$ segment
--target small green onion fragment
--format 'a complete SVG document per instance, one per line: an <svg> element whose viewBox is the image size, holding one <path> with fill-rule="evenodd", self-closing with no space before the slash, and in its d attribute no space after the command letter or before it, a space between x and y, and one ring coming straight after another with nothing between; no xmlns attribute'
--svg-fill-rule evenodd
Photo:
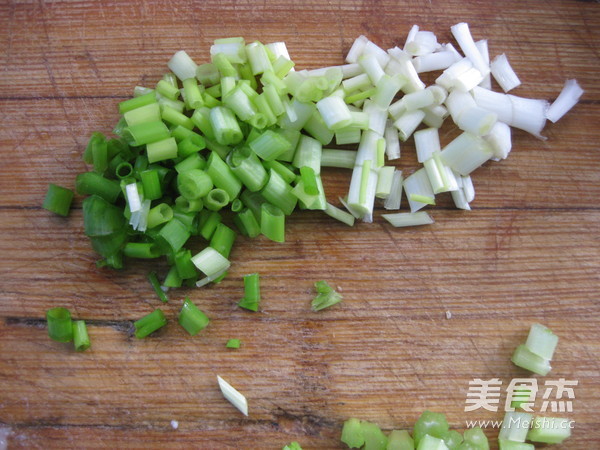
<svg viewBox="0 0 600 450"><path fill-rule="evenodd" d="M134 322L135 334L136 338L140 339L146 337L150 334L156 331L162 327L166 325L167 321L162 310L156 309L151 313Z"/></svg>
<svg viewBox="0 0 600 450"><path fill-rule="evenodd" d="M60 342L69 342L73 340L73 324L70 311L68 309L61 307L57 307L48 310L46 314L48 329L48 334L51 339Z"/></svg>
<svg viewBox="0 0 600 450"><path fill-rule="evenodd" d="M244 275L244 296L237 305L241 307L252 311L257 312L261 298L260 293L260 281L258 272L252 274Z"/></svg>
<svg viewBox="0 0 600 450"><path fill-rule="evenodd" d="M85 322L86 321L80 320L73 322L73 338L74 346L76 351L84 351L88 349L91 345Z"/></svg>
<svg viewBox="0 0 600 450"><path fill-rule="evenodd" d="M236 232L224 224L220 222L217 226L211 238L210 242L210 246L216 250L222 255L228 259L236 237Z"/></svg>
<svg viewBox="0 0 600 450"><path fill-rule="evenodd" d="M179 323L189 334L193 336L197 334L209 325L209 319L193 302L186 298L179 315Z"/></svg>
<svg viewBox="0 0 600 450"><path fill-rule="evenodd" d="M49 184L45 199L42 206L43 208L56 214L64 217L68 216L74 194L72 190L53 184Z"/></svg>
<svg viewBox="0 0 600 450"><path fill-rule="evenodd" d="M238 349L240 347L241 343L242 342L238 339L229 339L226 344L226 348Z"/></svg>
<svg viewBox="0 0 600 450"><path fill-rule="evenodd" d="M316 312L334 305L342 301L342 295L336 292L326 281L322 280L315 283L315 290L317 291L317 295L313 299L311 304L312 310Z"/></svg>
<svg viewBox="0 0 600 450"><path fill-rule="evenodd" d="M148 275L148 279L152 286L155 292L159 298L163 303L167 303L168 302L168 298L162 288L155 272L150 272Z"/></svg>
<svg viewBox="0 0 600 450"><path fill-rule="evenodd" d="M222 189L216 188L211 190L203 200L204 206L208 209L212 211L219 211L229 203L229 196L227 192Z"/></svg>
<svg viewBox="0 0 600 450"><path fill-rule="evenodd" d="M301 178L303 182L304 186L304 192L309 195L318 195L319 191L315 172L312 167L306 166L300 167Z"/></svg>

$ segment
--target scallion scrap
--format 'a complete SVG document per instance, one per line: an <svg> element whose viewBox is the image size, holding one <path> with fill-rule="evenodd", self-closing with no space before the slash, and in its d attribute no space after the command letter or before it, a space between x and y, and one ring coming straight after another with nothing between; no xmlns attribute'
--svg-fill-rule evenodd
<svg viewBox="0 0 600 450"><path fill-rule="evenodd" d="M312 299L311 306L312 310L316 312L334 305L342 301L342 295L337 292L325 281L321 280L322 281L317 281L314 285L317 295Z"/></svg>

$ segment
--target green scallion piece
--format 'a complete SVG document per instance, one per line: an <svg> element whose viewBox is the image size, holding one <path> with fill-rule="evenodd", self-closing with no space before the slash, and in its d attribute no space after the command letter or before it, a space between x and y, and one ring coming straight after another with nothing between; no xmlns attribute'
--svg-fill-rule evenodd
<svg viewBox="0 0 600 450"><path fill-rule="evenodd" d="M95 172L86 172L77 175L75 183L76 192L81 195L96 195L100 197L113 204L122 192L118 181L105 178L101 175Z"/></svg>
<svg viewBox="0 0 600 450"><path fill-rule="evenodd" d="M152 200L156 200L162 198L162 190L159 176L157 170L151 169L150 170L146 170L139 173L140 178L142 183L144 195L144 199Z"/></svg>
<svg viewBox="0 0 600 450"><path fill-rule="evenodd" d="M242 189L242 182L236 176L229 167L217 153L212 152L208 159L206 171L211 178L215 186L227 192L230 200L236 199Z"/></svg>
<svg viewBox="0 0 600 450"><path fill-rule="evenodd" d="M217 226L211 238L210 242L210 246L216 250L222 255L228 259L232 248L235 241L236 235L235 231L230 228L224 224L220 222Z"/></svg>
<svg viewBox="0 0 600 450"><path fill-rule="evenodd" d="M271 130L267 130L258 137L249 143L250 148L261 158L266 161L274 160L289 150L291 145L287 139L281 135Z"/></svg>
<svg viewBox="0 0 600 450"><path fill-rule="evenodd" d="M195 78L189 78L182 81L184 92L185 103L189 109L196 109L204 105L204 102L202 96L202 92Z"/></svg>
<svg viewBox="0 0 600 450"><path fill-rule="evenodd" d="M323 309L334 305L342 301L342 295L337 293L326 281L322 280L316 282L314 286L317 294L312 301L311 306L313 311L319 311Z"/></svg>
<svg viewBox="0 0 600 450"><path fill-rule="evenodd" d="M316 175L320 175L322 154L322 146L320 142L308 136L302 135L298 143L296 151L294 156L293 165L298 168L305 166L311 167L314 171Z"/></svg>
<svg viewBox="0 0 600 450"><path fill-rule="evenodd" d="M136 146L139 146L164 140L170 137L169 129L167 127L162 121L155 121L153 122L147 122L134 125L128 127L128 131L134 141Z"/></svg>
<svg viewBox="0 0 600 450"><path fill-rule="evenodd" d="M164 203L160 203L150 210L148 214L147 223L147 228L150 229L160 225L169 221L173 218L173 210L168 204Z"/></svg>
<svg viewBox="0 0 600 450"><path fill-rule="evenodd" d="M124 245L123 251L124 255L128 257L140 259L150 259L157 258L161 256L161 254L156 245L152 243L145 243L129 242Z"/></svg>
<svg viewBox="0 0 600 450"><path fill-rule="evenodd" d="M63 307L57 307L48 310L46 314L48 329L48 334L51 339L60 342L69 342L73 340L73 324L70 311Z"/></svg>
<svg viewBox="0 0 600 450"><path fill-rule="evenodd" d="M326 207L324 211L327 215L349 226L353 226L356 218L349 213L326 202Z"/></svg>
<svg viewBox="0 0 600 450"><path fill-rule="evenodd" d="M303 184L304 192L309 195L317 195L319 192L316 175L312 167L304 166L300 168L301 177Z"/></svg>
<svg viewBox="0 0 600 450"><path fill-rule="evenodd" d="M191 200L179 195L175 200L176 209L179 211L184 213L197 212L202 210L204 206L202 199L197 199Z"/></svg>
<svg viewBox="0 0 600 450"><path fill-rule="evenodd" d="M219 144L226 145L234 145L240 142L243 138L243 134L236 118L231 109L223 106L216 106L210 110L209 118L214 134L216 140Z"/></svg>
<svg viewBox="0 0 600 450"><path fill-rule="evenodd" d="M186 225L176 218L173 218L161 228L156 237L156 241L164 246L166 244L171 251L176 252L183 247L191 235L191 231Z"/></svg>
<svg viewBox="0 0 600 450"><path fill-rule="evenodd" d="M276 242L285 242L285 213L279 208L269 203L263 203L261 206L261 221L260 225L261 233L268 238Z"/></svg>
<svg viewBox="0 0 600 450"><path fill-rule="evenodd" d="M88 349L91 345L85 322L86 321L80 320L73 322L73 338L74 346L76 351L84 351Z"/></svg>
<svg viewBox="0 0 600 450"><path fill-rule="evenodd" d="M176 158L178 154L178 147L175 138L170 137L163 140L158 141L147 144L146 148L148 160L149 163L152 163Z"/></svg>
<svg viewBox="0 0 600 450"><path fill-rule="evenodd" d="M186 298L179 314L179 323L189 334L193 336L197 334L202 330L208 326L210 320L193 302Z"/></svg>
<svg viewBox="0 0 600 450"><path fill-rule="evenodd" d="M115 176L121 180L132 178L134 174L134 169L130 162L122 161L121 157L121 162L115 167L114 172ZM113 160L118 158L116 156ZM120 158L120 155L117 156Z"/></svg>
<svg viewBox="0 0 600 450"><path fill-rule="evenodd" d="M297 199L292 192L291 186L275 171L271 169L269 172L269 179L266 185L260 192L264 199L280 209L286 215L290 215L293 211L297 203Z"/></svg>
<svg viewBox="0 0 600 450"><path fill-rule="evenodd" d="M47 210L53 212L58 215L66 217L69 214L70 208L74 194L72 190L50 183L42 207Z"/></svg>
<svg viewBox="0 0 600 450"><path fill-rule="evenodd" d="M234 216L234 222L237 227L242 234L251 238L257 237L260 233L260 226L255 217L253 213L249 208L246 208Z"/></svg>
<svg viewBox="0 0 600 450"><path fill-rule="evenodd" d="M123 215L123 210L111 204L103 198L97 195L92 195L83 201L84 229L85 234L89 237L108 236L120 231L124 230L125 224L125 219Z"/></svg>
<svg viewBox="0 0 600 450"><path fill-rule="evenodd" d="M165 287L173 288L177 288L182 286L182 279L180 275L176 266L172 266L167 274L163 283ZM183 248L180 252L184 252ZM190 256L191 258L191 251Z"/></svg>
<svg viewBox="0 0 600 450"><path fill-rule="evenodd" d="M161 112L160 107L158 103L151 103L129 111L123 114L123 116L128 126L149 122L153 122L161 120Z"/></svg>
<svg viewBox="0 0 600 450"><path fill-rule="evenodd" d="M244 284L244 296L237 305L241 307L255 312L258 312L259 304L261 299L260 292L260 278L258 273L254 273L243 276Z"/></svg>
<svg viewBox="0 0 600 450"><path fill-rule="evenodd" d="M199 222L198 227L198 234L208 241L210 240L219 223L221 223L221 216L218 212L207 210L203 210L200 214Z"/></svg>
<svg viewBox="0 0 600 450"><path fill-rule="evenodd" d="M229 196L225 190L217 188L213 189L203 198L204 206L208 209L212 211L219 211L229 203Z"/></svg>
<svg viewBox="0 0 600 450"><path fill-rule="evenodd" d="M174 257L175 263L175 267L180 279L179 283L181 283L181 279L191 279L197 277L198 273L194 265L191 260L192 256L191 251L187 249L181 249L176 252Z"/></svg>
<svg viewBox="0 0 600 450"><path fill-rule="evenodd" d="M226 344L226 347L229 348L236 349L240 348L241 342L239 339L229 339Z"/></svg>
<svg viewBox="0 0 600 450"><path fill-rule="evenodd" d="M285 164L278 161L263 161L263 166L268 169L272 169L280 175L286 183L290 184L295 181L297 176L296 173Z"/></svg>
<svg viewBox="0 0 600 450"><path fill-rule="evenodd" d="M156 309L151 313L134 322L135 334L136 338L140 339L146 337L157 330L166 325L167 321L162 310Z"/></svg>
<svg viewBox="0 0 600 450"><path fill-rule="evenodd" d="M231 204L231 211L235 213L239 213L240 212L244 209L244 205L242 201L238 198L236 199L234 199Z"/></svg>
<svg viewBox="0 0 600 450"><path fill-rule="evenodd" d="M191 117L192 121L205 137L207 139L211 140L215 140L215 136L213 128L210 119L210 109L205 106L199 108L195 110Z"/></svg>
<svg viewBox="0 0 600 450"><path fill-rule="evenodd" d="M158 280L157 275L155 272L151 272L149 273L148 274L148 279L158 297L163 303L167 303L168 302L168 298L166 294L163 290Z"/></svg>
<svg viewBox="0 0 600 450"><path fill-rule="evenodd" d="M191 130L194 128L194 124L189 117L182 113L177 111L169 106L164 106L161 112L161 116L162 120L174 126L180 126Z"/></svg>
<svg viewBox="0 0 600 450"><path fill-rule="evenodd" d="M258 191L265 185L268 179L267 173L257 156L249 147L244 146L233 149L227 157L227 163L230 167L234 175L251 191Z"/></svg>
<svg viewBox="0 0 600 450"><path fill-rule="evenodd" d="M139 96L123 101L119 103L119 113L124 114L129 111L145 106L152 103L156 103L156 96L153 90L146 94Z"/></svg>
<svg viewBox="0 0 600 450"><path fill-rule="evenodd" d="M214 63L206 63L198 66L196 70L196 77L201 84L205 86L211 86L219 83L220 75L219 71Z"/></svg>
<svg viewBox="0 0 600 450"><path fill-rule="evenodd" d="M156 91L161 95L171 100L175 100L179 97L180 93L179 89L171 83L163 79L157 83L156 87Z"/></svg>
<svg viewBox="0 0 600 450"><path fill-rule="evenodd" d="M191 169L178 174L177 179L177 187L180 193L185 197L192 200L198 199L206 196L213 187L213 178L206 172L199 169Z"/></svg>

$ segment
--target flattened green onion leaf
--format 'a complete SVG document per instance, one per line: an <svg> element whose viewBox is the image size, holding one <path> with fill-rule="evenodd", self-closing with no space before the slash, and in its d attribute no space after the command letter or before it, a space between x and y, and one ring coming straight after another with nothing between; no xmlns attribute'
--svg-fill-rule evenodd
<svg viewBox="0 0 600 450"><path fill-rule="evenodd" d="M159 281L155 272L151 272L149 273L148 274L148 279L158 297L163 303L167 303L168 302L168 298L161 286Z"/></svg>
<svg viewBox="0 0 600 450"><path fill-rule="evenodd" d="M136 338L140 339L146 337L150 334L156 331L162 327L166 325L167 321L162 310L156 309L151 313L134 322L135 334Z"/></svg>
<svg viewBox="0 0 600 450"><path fill-rule="evenodd" d="M209 324L209 318L192 302L187 297L184 302L178 318L179 323L190 335L194 336Z"/></svg>
<svg viewBox="0 0 600 450"><path fill-rule="evenodd" d="M311 306L313 311L319 311L323 309L334 305L342 301L342 296L333 289L327 282L322 280L315 283L315 288L318 293L311 302Z"/></svg>
<svg viewBox="0 0 600 450"><path fill-rule="evenodd" d="M425 225L434 223L434 221L428 213L423 211L418 211L420 212L410 213L382 214L382 217L395 227L403 227Z"/></svg>
<svg viewBox="0 0 600 450"><path fill-rule="evenodd" d="M76 351L83 351L87 350L90 346L90 341L85 322L83 320L73 321L73 338L74 346Z"/></svg>
<svg viewBox="0 0 600 450"><path fill-rule="evenodd" d="M224 379L217 375L218 384L223 395L227 400L241 412L248 417L248 403L245 397L228 383Z"/></svg>
<svg viewBox="0 0 600 450"><path fill-rule="evenodd" d="M72 190L53 184L49 184L47 192L42 207L47 210L53 212L58 215L64 216L68 216L72 200L74 194Z"/></svg>
<svg viewBox="0 0 600 450"><path fill-rule="evenodd" d="M239 339L229 339L226 344L226 347L229 348L236 349L240 348L241 342Z"/></svg>
<svg viewBox="0 0 600 450"><path fill-rule="evenodd" d="M57 307L48 310L46 314L48 329L48 334L51 339L60 342L69 342L73 340L73 324L70 311L68 309L61 307Z"/></svg>

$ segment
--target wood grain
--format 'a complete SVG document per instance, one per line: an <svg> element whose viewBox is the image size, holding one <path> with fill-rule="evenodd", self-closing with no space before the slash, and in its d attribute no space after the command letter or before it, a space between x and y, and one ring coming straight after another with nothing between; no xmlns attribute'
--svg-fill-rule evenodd
<svg viewBox="0 0 600 450"><path fill-rule="evenodd" d="M278 448L295 439L306 448L338 448L341 425L350 415L377 422L386 430L409 428L425 408L445 412L453 428L464 429L466 420L501 419L502 412L464 412L468 382L474 378L509 380L529 375L508 361L534 320L550 326L561 338L549 378L579 380L572 414L576 427L572 438L556 449L600 449L599 287L600 283L600 151L600 85L597 74L600 61L600 9L597 2L571 1L321 1L80 1L37 1L0 3L0 112L2 117L0 151L0 426L10 427L9 448L159 447L170 448ZM232 272L221 284L200 290L180 289L163 309L174 320L183 297L189 296L211 317L211 324L200 336L191 339L173 320L156 336L140 341L132 337L131 322L159 305L144 276L150 268L165 269L164 262L135 264L120 273L95 268L96 257L81 230L81 199L76 199L71 217L59 219L40 208L48 182L72 187L75 174L86 169L79 156L91 131L109 132L117 119L116 103L130 96L135 84L151 85L159 79L172 52L184 48L198 61L205 61L213 39L236 34L265 42L284 40L300 69L341 63L354 38L363 33L385 48L401 44L413 22L437 33L441 41L451 40L449 27L460 21L469 22L475 37L489 39L492 56L505 51L523 83L514 94L552 100L567 78L576 78L586 91L581 103L563 120L546 128L547 142L516 131L512 155L505 161L487 164L473 175L477 196L469 213L454 210L447 195L431 211L437 222L433 226L406 230L392 229L377 215L374 223L348 228L314 212L298 213L289 220L286 244L240 238L232 254ZM93 349L80 355L48 339L43 318L48 307L68 306L76 317L88 320ZM343 289L344 303L319 314L310 313L311 283L318 279L327 279ZM261 272L264 302L256 315L236 308L243 273ZM249 398L251 415L244 419L219 395L215 374L222 375ZM329 198L346 193L349 172L331 169L324 177ZM398 167L411 172L416 166L413 144L408 142ZM242 347L234 352L223 347L228 337L242 338ZM442 135L443 144L454 135L449 127ZM172 430L170 420L179 420L179 430ZM498 431L487 429L493 442Z"/></svg>

